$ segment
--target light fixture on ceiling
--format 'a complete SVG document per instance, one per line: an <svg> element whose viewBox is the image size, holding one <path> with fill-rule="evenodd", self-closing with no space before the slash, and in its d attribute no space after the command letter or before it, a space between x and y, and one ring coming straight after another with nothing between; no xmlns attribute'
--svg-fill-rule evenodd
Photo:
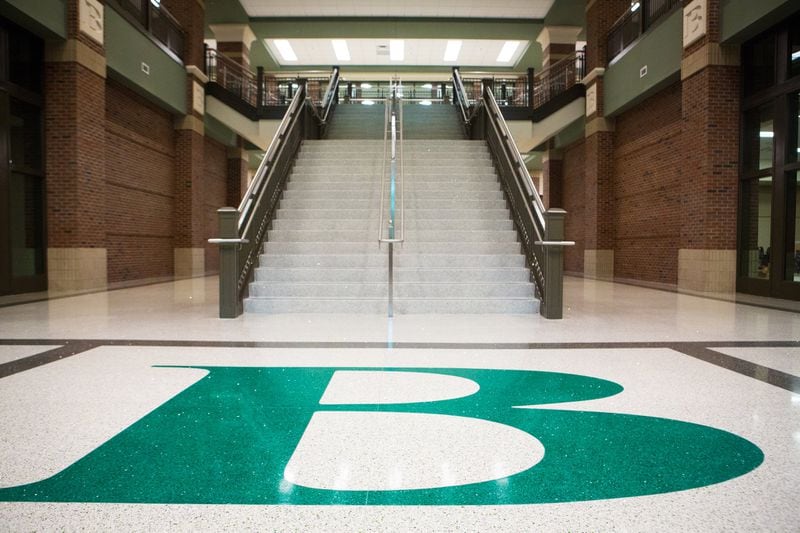
<svg viewBox="0 0 800 533"><path fill-rule="evenodd" d="M430 83L427 83L420 86L424 89L432 89L433 87L434 86Z"/></svg>
<svg viewBox="0 0 800 533"><path fill-rule="evenodd" d="M331 41L334 52L336 57L338 61L350 61L351 59L350 52L346 40L340 39L333 39Z"/></svg>
<svg viewBox="0 0 800 533"><path fill-rule="evenodd" d="M462 40L448 40L443 58L443 61L450 62L454 62L458 60L459 53L462 46Z"/></svg>
<svg viewBox="0 0 800 533"><path fill-rule="evenodd" d="M633 12L637 11L640 7L641 5L639 1L633 1L631 2L630 11Z"/></svg>
<svg viewBox="0 0 800 533"><path fill-rule="evenodd" d="M402 61L404 58L404 40L389 40L390 52L390 60L395 61Z"/></svg>
<svg viewBox="0 0 800 533"><path fill-rule="evenodd" d="M759 137L762 138L773 138L774 136L774 132L772 131L760 131L759 133Z"/></svg>
<svg viewBox="0 0 800 533"><path fill-rule="evenodd" d="M497 57L496 61L501 63L505 63L510 62L520 44L520 41L506 41Z"/></svg>
<svg viewBox="0 0 800 533"><path fill-rule="evenodd" d="M370 89L372 88L372 84L364 82L366 83L360 83L360 88L365 89Z"/></svg>
<svg viewBox="0 0 800 533"><path fill-rule="evenodd" d="M370 106L375 104L375 101L371 100L363 100L362 99L361 104L364 105Z"/></svg>
<svg viewBox="0 0 800 533"><path fill-rule="evenodd" d="M297 61L298 58L291 46L288 40L282 39L273 40L273 42L284 61Z"/></svg>
<svg viewBox="0 0 800 533"><path fill-rule="evenodd" d="M419 103L419 105L428 106L432 105L432 101L430 100L421 100Z"/></svg>

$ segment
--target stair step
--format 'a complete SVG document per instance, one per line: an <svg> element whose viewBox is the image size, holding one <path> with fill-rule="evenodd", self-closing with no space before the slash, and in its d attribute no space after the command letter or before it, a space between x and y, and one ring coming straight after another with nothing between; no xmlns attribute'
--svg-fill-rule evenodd
<svg viewBox="0 0 800 533"><path fill-rule="evenodd" d="M494 268L525 267L524 257L520 253L510 254L457 254L412 254L405 255L399 254L395 259L395 268ZM260 262L261 267L286 268L302 268L321 267L344 268L386 268L388 264L387 253L378 254L325 254L321 255L307 254L282 254L272 253L261 256Z"/></svg>
<svg viewBox="0 0 800 533"><path fill-rule="evenodd" d="M268 298L284 297L299 298L311 297L326 298L382 298L388 296L388 285L387 281L371 282L331 282L327 283L285 282L280 283L256 281L250 284L250 297L255 298L263 297ZM398 298L498 298L505 297L518 298L533 297L533 285L527 282L515 283L435 283L401 282L394 282L394 295Z"/></svg>
<svg viewBox="0 0 800 533"><path fill-rule="evenodd" d="M478 299L466 298L464 299L394 299L394 312L398 314L462 314L466 313L477 314L534 314L538 312L539 302L532 298L492 298ZM372 299L354 299L320 298L313 297L309 298L246 298L244 302L245 313L328 313L383 314L387 312L388 303L386 298Z"/></svg>
<svg viewBox="0 0 800 533"><path fill-rule="evenodd" d="M444 268L396 268L394 272L394 279L400 282L463 282L467 283L490 282L528 282L530 273L526 268L464 268L460 269ZM255 281L266 281L277 282L281 281L300 282L387 282L388 272L386 268L326 268L322 267L292 268L258 267L255 271Z"/></svg>
<svg viewBox="0 0 800 533"><path fill-rule="evenodd" d="M381 249L378 242L377 231L369 233L372 238L368 241L363 242L309 241L281 241L271 240L264 243L265 261L273 254L333 255L350 254L374 254L387 253L386 245ZM520 254L519 242L509 240L504 242L490 241L465 243L464 241L454 242L422 241L409 241L395 246L396 256L420 253L427 254L459 254L463 253L478 254Z"/></svg>

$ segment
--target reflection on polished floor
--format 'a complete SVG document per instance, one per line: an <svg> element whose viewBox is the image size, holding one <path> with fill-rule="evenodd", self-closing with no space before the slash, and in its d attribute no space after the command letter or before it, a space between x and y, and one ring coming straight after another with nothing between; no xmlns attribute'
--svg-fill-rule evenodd
<svg viewBox="0 0 800 533"><path fill-rule="evenodd" d="M0 439L0 525L1 530L335 530L339 531L722 530L797 530L796 487L800 477L800 314L574 277L566 280L564 321L548 321L528 315L397 316L393 320L371 315L259 315L224 321L216 318L216 278L202 278L0 308L0 406L4 421Z"/></svg>

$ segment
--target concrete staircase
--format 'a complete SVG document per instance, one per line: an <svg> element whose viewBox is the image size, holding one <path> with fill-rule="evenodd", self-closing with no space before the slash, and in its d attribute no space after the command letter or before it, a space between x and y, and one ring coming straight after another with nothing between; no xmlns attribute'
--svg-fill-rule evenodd
<svg viewBox="0 0 800 533"><path fill-rule="evenodd" d="M485 142L459 139L415 140L405 142L405 244L395 246L395 313L533 313L539 310L527 269ZM362 139L333 139L304 142L266 242L245 307L246 312L290 313L387 313L387 245L379 249L378 238L383 141L363 139L368 127L339 129L337 135L362 135ZM437 122L446 121L459 125L449 106L441 106L442 117L427 120L433 135L444 136L446 128ZM383 106L370 106L367 111L351 111L368 121L376 119L369 114L379 107L382 130ZM333 135L342 110L359 106L339 106L330 131ZM425 135L426 121L420 120L415 127L418 135ZM450 134L460 136L460 129Z"/></svg>
<svg viewBox="0 0 800 533"><path fill-rule="evenodd" d="M538 305L513 224L486 145L484 141L452 140L412 140L405 142L405 244L399 248L396 263L396 310L400 313L533 313L538 311Z"/></svg>
<svg viewBox="0 0 800 533"><path fill-rule="evenodd" d="M425 105L406 103L403 107L403 134L405 140L426 139L464 139L464 132L459 122L458 111L454 105Z"/></svg>
<svg viewBox="0 0 800 533"><path fill-rule="evenodd" d="M353 104L341 104L336 107L327 135L327 139L333 140L356 139L384 139L385 106L379 103L373 105Z"/></svg>

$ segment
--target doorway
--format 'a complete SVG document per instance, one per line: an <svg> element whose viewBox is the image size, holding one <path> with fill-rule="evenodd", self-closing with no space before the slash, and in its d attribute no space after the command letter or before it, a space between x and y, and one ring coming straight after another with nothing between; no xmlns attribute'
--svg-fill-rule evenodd
<svg viewBox="0 0 800 533"><path fill-rule="evenodd" d="M740 187L739 248L737 289L743 292L780 298L800 300L800 157L798 130L800 126L800 16L761 35L745 44L742 49L742 65L744 88L742 111L742 158Z"/></svg>
<svg viewBox="0 0 800 533"><path fill-rule="evenodd" d="M43 147L42 95L43 44L40 39L6 20L0 19L0 295L42 291L47 290L46 263L44 158Z"/></svg>

